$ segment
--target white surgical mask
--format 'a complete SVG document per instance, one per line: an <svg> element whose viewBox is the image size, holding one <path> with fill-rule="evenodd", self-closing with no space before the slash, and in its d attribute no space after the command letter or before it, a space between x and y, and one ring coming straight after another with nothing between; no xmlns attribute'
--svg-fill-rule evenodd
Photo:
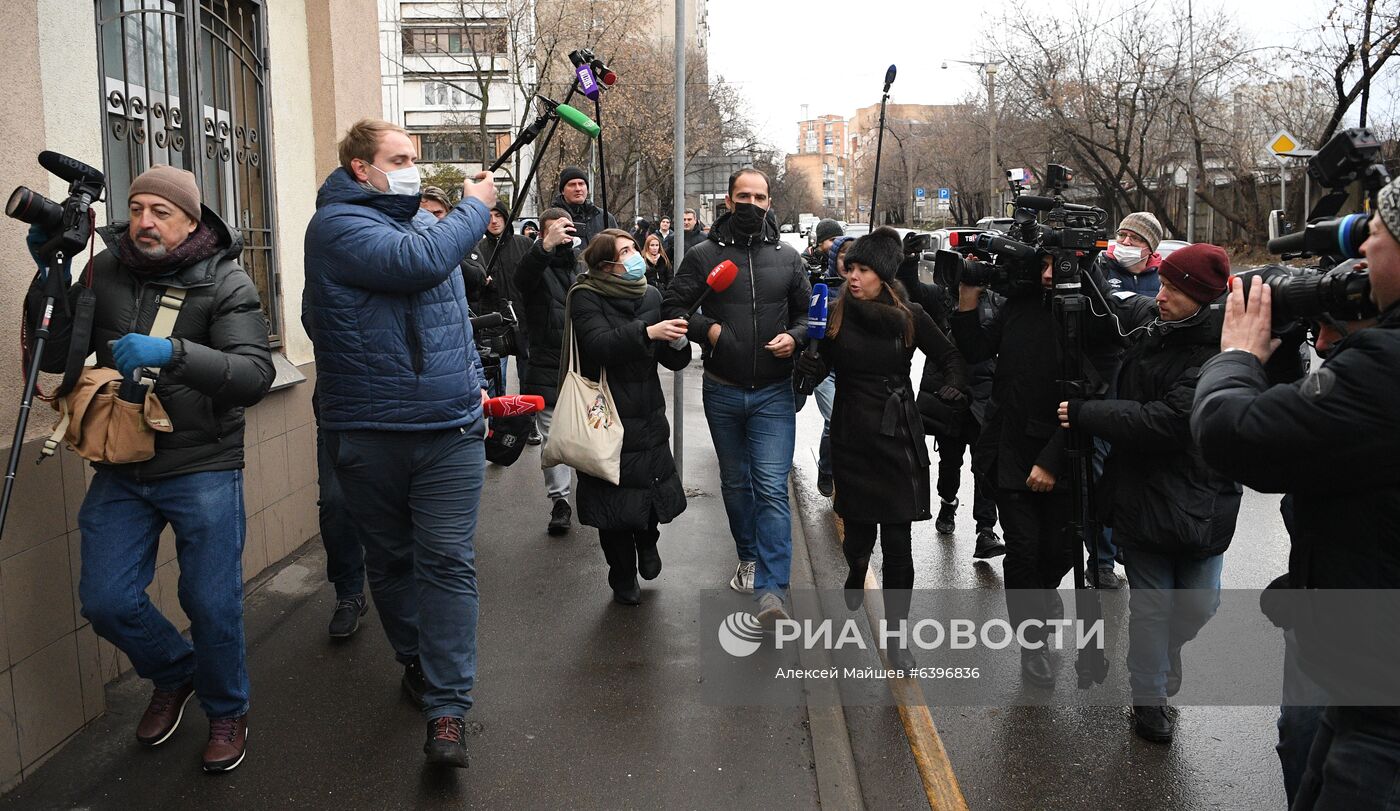
<svg viewBox="0 0 1400 811"><path fill-rule="evenodd" d="M1141 261L1144 257L1144 249L1137 247L1124 245L1123 243L1116 243L1114 250L1114 257L1117 262L1124 267L1132 267Z"/></svg>
<svg viewBox="0 0 1400 811"><path fill-rule="evenodd" d="M419 170L412 166L387 172L372 164L368 165L385 175L389 187L387 193L401 195L420 196L421 176Z"/></svg>

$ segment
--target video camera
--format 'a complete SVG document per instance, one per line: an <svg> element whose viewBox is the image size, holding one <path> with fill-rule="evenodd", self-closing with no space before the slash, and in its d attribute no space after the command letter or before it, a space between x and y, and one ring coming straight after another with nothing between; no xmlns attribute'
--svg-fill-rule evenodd
<svg viewBox="0 0 1400 811"><path fill-rule="evenodd" d="M1273 329L1279 334L1299 323L1325 319L1352 321L1375 317L1379 313L1371 298L1369 271L1359 263L1361 244L1367 239L1369 215L1361 212L1336 216L1354 193L1374 205L1377 192L1389 182L1389 174L1383 163L1380 140L1367 128L1354 128L1337 132L1308 162L1308 175L1330 192L1321 198L1310 213L1307 225L1299 232L1279 234L1285 226L1281 210L1270 213L1268 251L1289 258L1316 258L1316 264L1303 269L1275 263L1235 273L1242 280L1256 277L1271 286Z"/></svg>
<svg viewBox="0 0 1400 811"><path fill-rule="evenodd" d="M497 391L497 384L504 383L500 379L500 361L503 357L521 354L517 332L517 323L512 305L507 301L502 303L507 312L496 312L470 318L475 343L481 360L489 391Z"/></svg>
<svg viewBox="0 0 1400 811"><path fill-rule="evenodd" d="M979 254L992 256L990 261L971 260L954 251L939 250L934 259L935 281L954 291L959 284L989 287L1002 295L1041 290L1042 264L1048 256L1052 262L1055 287L1077 286L1082 265L1107 246L1106 236L1107 212L1100 208L1064 202L1062 193L1073 180L1073 172L1063 165L1049 164L1041 196L1025 195L1021 179L1009 177L1009 184L1015 194L1013 221L1004 234L986 232L978 235L972 249Z"/></svg>

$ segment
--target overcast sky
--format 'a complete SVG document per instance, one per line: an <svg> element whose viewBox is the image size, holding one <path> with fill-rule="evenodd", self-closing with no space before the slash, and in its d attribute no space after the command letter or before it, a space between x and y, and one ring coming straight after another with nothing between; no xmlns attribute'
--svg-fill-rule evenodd
<svg viewBox="0 0 1400 811"><path fill-rule="evenodd" d="M857 108L879 102L885 69L894 62L899 74L891 92L891 103L953 104L971 92L986 92L980 70L951 60L979 58L979 32L999 19L1004 0L734 0L709 0L710 73L740 85L751 104L750 112L762 139L785 151L794 151L803 104L809 105L809 115L852 115ZM1318 24L1333 0L1299 0L1290 4L1270 0L1194 0L1196 19L1223 7L1243 22L1258 44L1299 44L1303 27ZM1103 0L1105 8L1117 10L1148 5L1142 0ZM1392 98L1400 65L1388 65ZM1058 3L1033 4L1037 14L1048 14ZM1386 104L1372 109L1395 108L1389 99ZM939 68L943 60L950 61L947 69Z"/></svg>

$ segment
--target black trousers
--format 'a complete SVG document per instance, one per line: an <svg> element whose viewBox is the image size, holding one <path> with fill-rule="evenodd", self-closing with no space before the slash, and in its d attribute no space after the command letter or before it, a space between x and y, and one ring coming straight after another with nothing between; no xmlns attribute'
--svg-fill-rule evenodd
<svg viewBox="0 0 1400 811"><path fill-rule="evenodd" d="M962 463L969 442L963 438L948 438L940 436L936 438L939 461L936 486L937 494L943 502L952 502L957 498L960 487ZM978 531L995 528L999 516L993 488L985 476L974 473L973 517ZM973 456L977 454L976 445L973 444Z"/></svg>
<svg viewBox="0 0 1400 811"><path fill-rule="evenodd" d="M912 527L910 522L873 524L869 523L846 522L843 551L849 563L868 558L873 551L878 531L883 554L883 579L882 586L887 620L893 623L908 617L915 572L912 557Z"/></svg>
<svg viewBox="0 0 1400 811"><path fill-rule="evenodd" d="M1046 619L1051 613L1049 600L1058 598L1046 591L1056 588L1065 575L1073 568L1076 545L1070 542L1064 530L1071 517L1072 503L1070 494L1054 493L1043 494L1017 490L1000 489L997 498L1006 551L1003 563L1009 618L1014 627L1029 619ZM1035 633L1026 633L1027 638L1036 639Z"/></svg>
<svg viewBox="0 0 1400 811"><path fill-rule="evenodd" d="M637 574L637 549L648 546L655 546L660 538L656 524L645 530L599 530L599 540L605 559L609 565L609 582L616 587L630 584Z"/></svg>

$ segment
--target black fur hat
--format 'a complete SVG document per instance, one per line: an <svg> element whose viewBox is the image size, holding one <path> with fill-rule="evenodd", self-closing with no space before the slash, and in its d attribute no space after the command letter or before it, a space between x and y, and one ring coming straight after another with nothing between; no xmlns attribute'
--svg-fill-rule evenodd
<svg viewBox="0 0 1400 811"><path fill-rule="evenodd" d="M887 226L882 226L869 234L857 239L845 255L845 262L848 269L855 263L864 265L872 269L882 281L888 284L895 280L896 271L903 259L902 243L897 231Z"/></svg>

